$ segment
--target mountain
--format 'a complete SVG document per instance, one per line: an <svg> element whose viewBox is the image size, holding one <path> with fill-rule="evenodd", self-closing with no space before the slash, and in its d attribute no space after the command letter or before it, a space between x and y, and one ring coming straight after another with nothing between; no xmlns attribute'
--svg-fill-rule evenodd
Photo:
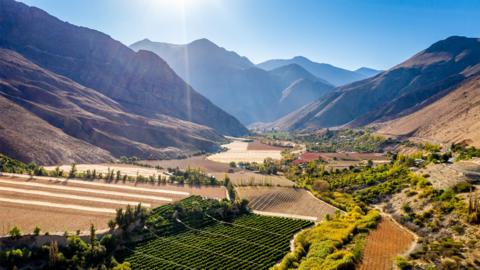
<svg viewBox="0 0 480 270"><path fill-rule="evenodd" d="M334 87L327 82L316 77L297 64L292 64L284 66L272 70L268 73L276 77L282 88L281 95L277 109L280 113L280 115L285 115L313 101L318 99L328 93L333 91Z"/></svg>
<svg viewBox="0 0 480 270"><path fill-rule="evenodd" d="M355 127L380 122L386 122L410 114L438 101L460 87L469 80L479 75L480 71L480 39L454 36L438 42L399 65L374 77L338 88L333 92L314 102L286 116L269 126L281 129L312 129L347 125Z"/></svg>
<svg viewBox="0 0 480 270"><path fill-rule="evenodd" d="M0 47L16 51L36 64L60 75L65 76L85 86L96 90L118 102L128 111L148 117L154 117L158 115L166 115L212 127L222 134L233 135L246 134L246 130L237 120L215 106L209 101L195 91L171 70L169 66L160 58L154 54L146 51L136 53L123 44L100 32L86 28L75 26L59 20L43 11L11 0L0 0Z"/></svg>
<svg viewBox="0 0 480 270"><path fill-rule="evenodd" d="M372 77L382 72L382 70L378 70L366 67L362 67L356 70L355 71L355 72L363 75L366 77Z"/></svg>
<svg viewBox="0 0 480 270"><path fill-rule="evenodd" d="M378 133L387 135L404 136L413 136L435 142L450 143L463 143L477 147L480 147L480 76L475 76L458 86L451 92L437 101L406 115L388 122L382 123Z"/></svg>
<svg viewBox="0 0 480 270"><path fill-rule="evenodd" d="M92 162L107 161L123 155L157 159L204 151L216 151L224 138L219 134L238 135L247 134L246 128L233 117L217 107L190 87L158 56L148 51L135 52L104 34L97 31L65 23L49 15L42 10L9 0L0 0L0 109L4 116L0 120L0 151L23 161L35 161L41 164L53 164L73 162Z"/></svg>
<svg viewBox="0 0 480 270"><path fill-rule="evenodd" d="M285 68L268 72L255 66L246 58L218 46L206 39L200 39L184 45L178 45L152 41L144 39L129 46L136 51L147 50L154 52L162 58L184 79L215 104L234 116L246 125L258 122L270 122L298 108L311 102L333 88L330 84L318 78L296 64ZM302 83L298 82L290 87L294 82L302 79L306 81Z"/></svg>
<svg viewBox="0 0 480 270"><path fill-rule="evenodd" d="M287 65L292 64L296 64L300 66L317 77L323 80L328 82L333 85L338 86L344 85L352 82L362 80L371 76L365 74L344 69L336 67L332 65L323 63L317 63L310 60L302 56L297 56L290 59L279 59L269 60L261 63L256 66L268 71Z"/></svg>
<svg viewBox="0 0 480 270"><path fill-rule="evenodd" d="M218 46L214 43L207 39L203 38L184 45L179 45L160 42L154 42L147 39L141 40L129 46L135 51L146 50L154 52L167 62L174 71L180 76L195 86L195 81L202 78L191 72L200 69L205 69L211 71L217 71L224 68L239 69L244 69L254 67L248 58L239 56L237 53L225 49ZM186 63L188 63L188 69ZM191 78L186 77L191 76Z"/></svg>
<svg viewBox="0 0 480 270"><path fill-rule="evenodd" d="M216 142L223 139L213 129L200 125L165 116L154 118L149 118L125 112L120 104L102 94L42 68L29 61L17 53L10 50L0 49L0 100L3 116L0 120L1 152L22 160L34 160L43 164L55 164L69 162L92 162L107 161L123 155L157 159L175 156L180 150L199 151L212 151L218 149Z"/></svg>

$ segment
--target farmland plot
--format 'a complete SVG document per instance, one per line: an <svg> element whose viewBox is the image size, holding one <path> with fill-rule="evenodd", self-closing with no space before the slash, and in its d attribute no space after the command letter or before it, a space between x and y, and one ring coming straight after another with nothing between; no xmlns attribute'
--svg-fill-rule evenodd
<svg viewBox="0 0 480 270"><path fill-rule="evenodd" d="M311 225L311 222L301 220L253 215L246 215L235 219L232 223L218 222L214 225L205 227L201 229L187 229L187 231L170 236L158 236L154 235L152 239L132 247L129 254L125 260L131 263L133 269L256 269L267 269L272 266L290 250L290 241L294 233L307 226Z"/></svg>
<svg viewBox="0 0 480 270"><path fill-rule="evenodd" d="M146 177L151 176L157 176L163 173L161 172L163 171L152 168L144 167L127 164L108 163L106 164L77 164L76 168L78 172L85 172L88 170L92 171L95 170L97 174L101 173L106 174L113 170L115 172L120 171L121 175L136 176L141 175ZM71 169L71 165L63 165L57 167L60 169L67 173ZM57 166L48 166L44 169L51 170L56 170Z"/></svg>
<svg viewBox="0 0 480 270"><path fill-rule="evenodd" d="M281 159L281 150L249 150L248 147L249 143L247 142L236 140L232 142L222 146L227 148L227 151L211 155L207 158L213 161L224 163L237 162L254 162L261 163L267 158L277 159L277 160Z"/></svg>
<svg viewBox="0 0 480 270"><path fill-rule="evenodd" d="M224 187L198 187L167 185L157 185L125 183L106 183L98 181L86 181L44 177L29 179L28 176L23 177L13 177L1 176L0 181L0 232L3 236L15 225L25 232L30 232L38 225L44 232L61 233L65 231L87 230L91 223L99 229L105 229L109 220L115 216L116 209L140 203L146 207L154 207L182 199L193 194L223 199L226 195Z"/></svg>
<svg viewBox="0 0 480 270"><path fill-rule="evenodd" d="M393 269L394 258L399 255L407 251L411 247L414 242L414 238L412 234L408 232L388 217L382 217L382 219L375 230L370 232L366 239L362 262L357 268L360 270L368 270L372 269L381 270L386 270Z"/></svg>
<svg viewBox="0 0 480 270"><path fill-rule="evenodd" d="M299 189L279 187L238 187L237 191L240 197L249 200L249 207L255 211L264 212L268 214L277 214L281 216L285 216L289 215L293 217L302 218L317 221L322 221L326 214L334 214L338 209L316 198L307 191L303 189Z"/></svg>

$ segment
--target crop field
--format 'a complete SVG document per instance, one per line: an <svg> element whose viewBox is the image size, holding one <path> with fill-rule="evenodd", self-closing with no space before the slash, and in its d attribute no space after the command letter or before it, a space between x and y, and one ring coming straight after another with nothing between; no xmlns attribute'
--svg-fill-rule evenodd
<svg viewBox="0 0 480 270"><path fill-rule="evenodd" d="M140 161L140 163L148 165L155 167L155 166L159 166L165 169L170 168L177 168L184 170L188 168L197 168L203 171L208 172L228 172L229 166L228 164L224 163L217 162L207 159L207 157L203 155L204 156L197 156L191 157L184 159L160 160L144 160Z"/></svg>
<svg viewBox="0 0 480 270"><path fill-rule="evenodd" d="M277 159L277 160L281 159L281 150L249 150L248 148L249 142L239 141L237 140L230 143L222 146L228 148L228 150L224 152L218 153L208 156L208 159L214 161L222 163L239 162L254 162L261 163L267 158Z"/></svg>
<svg viewBox="0 0 480 270"><path fill-rule="evenodd" d="M259 216L251 214L236 218L232 223L218 222L211 226L207 226L202 229L187 229L187 231L170 236L158 236L154 235L152 239L144 242L130 249L130 253L125 260L131 263L132 269L257 269L267 269L272 266L290 250L290 240L297 231L312 224L307 221L284 218Z"/></svg>
<svg viewBox="0 0 480 270"><path fill-rule="evenodd" d="M306 190L302 189L287 188L281 187L240 187L236 189L240 198L249 200L249 207L255 211L266 212L272 214L278 214L284 216L289 216L303 218L316 221L320 221L323 220L326 214L334 214L338 209L331 205L316 198Z"/></svg>
<svg viewBox="0 0 480 270"><path fill-rule="evenodd" d="M357 269L362 270L368 270L372 269L381 270L388 270L393 269L394 258L399 255L407 251L411 247L415 240L412 234L402 228L388 217L382 217L382 219L375 230L370 232L366 239L362 262Z"/></svg>
<svg viewBox="0 0 480 270"><path fill-rule="evenodd" d="M283 147L275 146L263 143L258 141L255 141L253 142L248 143L247 150L279 150L281 151L287 148Z"/></svg>
<svg viewBox="0 0 480 270"><path fill-rule="evenodd" d="M106 175L110 170L115 172L120 171L122 175L135 176L140 175L148 177L149 176L156 176L163 173L161 172L163 171L152 168L137 166L129 164L108 163L104 164L76 164L76 168L78 172L85 172L88 170L92 171L95 170L97 174L101 173ZM68 173L71 168L71 165L63 165L57 167L61 170ZM56 170L57 166L49 166L44 168L48 170Z"/></svg>
<svg viewBox="0 0 480 270"><path fill-rule="evenodd" d="M256 173L249 171L245 170L243 171L239 171L232 173L210 173L218 179L223 179L227 174L231 182L236 186L281 186L292 187L296 184L285 177L281 175L268 175Z"/></svg>
<svg viewBox="0 0 480 270"><path fill-rule="evenodd" d="M26 177L14 177L0 176L0 234L5 235L15 224L24 232L29 233L37 226L41 228L43 232L56 233L62 233L66 231L87 230L92 223L99 229L107 229L107 222L115 215L116 209L140 203L146 207L154 207L182 199L193 194L223 199L226 195L224 187L198 187L167 185L158 186L146 184L141 185L114 183L110 184L98 181L67 180L58 178L40 177L33 179Z"/></svg>

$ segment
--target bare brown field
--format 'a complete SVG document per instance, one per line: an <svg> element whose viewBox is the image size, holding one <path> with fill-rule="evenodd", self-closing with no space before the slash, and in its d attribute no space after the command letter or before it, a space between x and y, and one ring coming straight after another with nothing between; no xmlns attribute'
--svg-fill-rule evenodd
<svg viewBox="0 0 480 270"><path fill-rule="evenodd" d="M224 179L225 175L228 175L232 183L236 186L281 186L292 187L296 184L283 176L277 175L265 175L248 171L239 171L232 173L210 173L218 179Z"/></svg>
<svg viewBox="0 0 480 270"><path fill-rule="evenodd" d="M281 151L287 148L283 147L275 146L263 143L259 141L255 141L253 142L248 143L247 150L279 150Z"/></svg>
<svg viewBox="0 0 480 270"><path fill-rule="evenodd" d="M11 177L1 176L0 181L0 227L3 236L15 225L25 232L31 232L37 225L45 232L56 233L65 231L88 230L90 224L94 224L98 229L106 229L108 220L114 217L116 209L140 203L147 207L154 207L175 201L193 195L199 195L214 198L224 198L226 194L224 187L200 187L165 185L158 185L126 183L107 183L96 181L69 180L56 178L39 178L31 179L27 176L17 177Z"/></svg>
<svg viewBox="0 0 480 270"><path fill-rule="evenodd" d="M97 174L101 173L106 175L108 172L113 170L115 172L120 171L122 175L135 176L139 175L146 176L155 176L163 173L162 171L157 169L133 165L129 164L109 163L102 164L76 164L76 168L78 172L85 172L88 170L92 171L95 170ZM72 165L62 165L58 168L66 172L70 171ZM48 170L55 170L56 166L49 166L44 168Z"/></svg>
<svg viewBox="0 0 480 270"><path fill-rule="evenodd" d="M395 257L409 250L415 239L413 235L398 225L388 217L382 215L382 219L375 230L370 232L366 239L362 262L356 269L363 270L387 270L394 269L393 265Z"/></svg>
<svg viewBox="0 0 480 270"><path fill-rule="evenodd" d="M249 200L249 207L254 210L287 215L314 217L318 221L323 220L326 214L334 214L338 209L316 198L306 190L300 189L281 187L238 187L237 191L240 197Z"/></svg>
<svg viewBox="0 0 480 270"><path fill-rule="evenodd" d="M165 169L170 168L177 168L184 170L189 167L192 168L197 168L203 171L208 172L227 172L229 168L228 164L213 161L205 158L207 156L197 156L191 157L185 159L163 160L146 160L140 161L140 163L152 166L159 166Z"/></svg>
<svg viewBox="0 0 480 270"><path fill-rule="evenodd" d="M234 141L230 143L222 146L229 150L211 155L206 158L213 161L222 163L239 162L253 162L262 163L266 158L270 158L278 160L281 159L281 150L248 150L248 142L238 140L234 140Z"/></svg>

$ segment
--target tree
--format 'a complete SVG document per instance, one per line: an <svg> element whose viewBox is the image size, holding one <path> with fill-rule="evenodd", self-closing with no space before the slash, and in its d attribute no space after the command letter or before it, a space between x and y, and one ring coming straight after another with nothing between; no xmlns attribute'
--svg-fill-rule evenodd
<svg viewBox="0 0 480 270"><path fill-rule="evenodd" d="M37 226L36 226L33 231L33 235L35 236L39 236L41 229Z"/></svg>
<svg viewBox="0 0 480 270"><path fill-rule="evenodd" d="M114 230L116 226L116 223L113 219L108 222L108 226L112 232Z"/></svg>
<svg viewBox="0 0 480 270"><path fill-rule="evenodd" d="M95 228L93 224L91 224L90 229L90 243L92 247L95 246L96 242L96 232Z"/></svg>
<svg viewBox="0 0 480 270"><path fill-rule="evenodd" d="M21 238L22 234L20 230L17 226L15 226L9 231L9 235L14 239L18 239Z"/></svg>
<svg viewBox="0 0 480 270"><path fill-rule="evenodd" d="M59 258L59 252L58 245L56 241L52 241L54 242L51 242L48 249L49 255L49 266L51 269L55 269L56 265L58 264Z"/></svg>
<svg viewBox="0 0 480 270"><path fill-rule="evenodd" d="M76 168L76 164L74 162L73 164L72 162L71 167L68 177L69 178L75 178L77 170Z"/></svg>

